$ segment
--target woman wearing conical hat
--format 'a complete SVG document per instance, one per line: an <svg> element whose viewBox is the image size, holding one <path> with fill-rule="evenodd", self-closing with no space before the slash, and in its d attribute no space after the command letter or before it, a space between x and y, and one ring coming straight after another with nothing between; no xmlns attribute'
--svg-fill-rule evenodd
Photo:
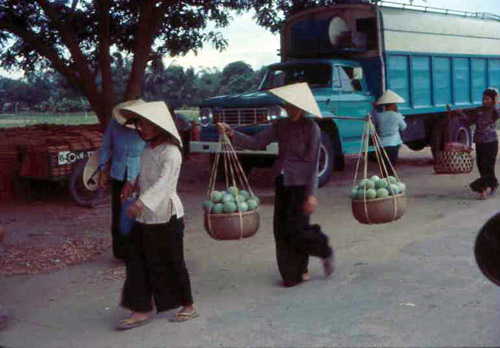
<svg viewBox="0 0 500 348"><path fill-rule="evenodd" d="M308 268L309 256L316 256L322 258L325 275L329 276L334 270L334 259L333 250L328 243L328 237L321 232L318 225L310 226L309 217L315 210L317 206L318 167L319 161L320 135L320 129L316 122L306 116L305 112L321 118L321 113L307 83L300 83L269 90L269 92L277 96L285 102L284 107L289 117L280 120L252 137L233 130L225 123L218 123L219 132L229 134L236 146L255 150L263 149L272 142L277 141L279 146L279 154L273 166L273 172L276 178L275 186L274 231L278 267L286 287L293 286L310 279Z"/></svg>
<svg viewBox="0 0 500 348"><path fill-rule="evenodd" d="M383 107L384 111L376 113L373 121L381 141L381 144L384 148L390 162L388 162L386 157L382 156L385 162L389 175L393 175L392 168L397 163L399 150L403 142L401 137L400 132L406 129L407 125L402 114L398 112L397 103L405 103L405 100L397 94L388 88L381 97L377 100L376 104Z"/></svg>
<svg viewBox="0 0 500 348"><path fill-rule="evenodd" d="M141 136L146 142L146 146L141 157L141 169L138 180L138 196L134 203L127 210L129 216L136 218L136 223L130 234L129 255L126 265L126 279L123 289L121 305L133 313L119 323L118 329L125 330L147 323L154 303L157 313L181 307L171 320L177 322L189 320L198 316L194 307L189 276L184 259L183 242L184 224L183 219L184 209L176 190L182 159L181 150L181 139L166 105L162 102L151 102L122 108L120 111L136 121L137 128Z"/></svg>

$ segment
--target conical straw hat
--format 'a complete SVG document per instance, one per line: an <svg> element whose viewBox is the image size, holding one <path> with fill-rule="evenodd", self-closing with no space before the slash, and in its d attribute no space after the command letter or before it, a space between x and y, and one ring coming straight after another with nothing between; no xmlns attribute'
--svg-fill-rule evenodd
<svg viewBox="0 0 500 348"><path fill-rule="evenodd" d="M120 108L120 113L127 118L132 117L142 117L150 121L164 130L176 138L179 142L180 146L182 146L182 141L175 125L173 118L168 109L167 105L161 101L153 102L137 103L133 105Z"/></svg>
<svg viewBox="0 0 500 348"><path fill-rule="evenodd" d="M99 167L100 149L96 149L93 153L89 160L86 162L83 173L83 182L86 188L90 191L97 191L100 187L99 183L100 175L100 171L98 171Z"/></svg>
<svg viewBox="0 0 500 348"><path fill-rule="evenodd" d="M134 128L133 125L127 124L126 125L127 119L127 117L120 112L121 108L128 106L130 106L141 103L145 103L145 101L141 99L135 99L137 100L132 100L126 101L117 105L113 108L112 115L120 125L125 126L129 128Z"/></svg>
<svg viewBox="0 0 500 348"><path fill-rule="evenodd" d="M405 101L403 98L396 93L389 89L388 88L378 100L376 103L378 105L387 104L391 104L404 103Z"/></svg>
<svg viewBox="0 0 500 348"><path fill-rule="evenodd" d="M313 95L311 90L306 82L303 82L272 89L268 91L280 98L286 102L295 106L317 117L322 118L320 110Z"/></svg>

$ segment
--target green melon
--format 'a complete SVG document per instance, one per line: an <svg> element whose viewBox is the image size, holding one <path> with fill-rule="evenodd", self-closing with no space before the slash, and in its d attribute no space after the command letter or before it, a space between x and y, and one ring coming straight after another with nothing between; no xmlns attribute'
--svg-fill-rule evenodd
<svg viewBox="0 0 500 348"><path fill-rule="evenodd" d="M399 192L402 193L404 193L406 189L406 185L404 183L400 182L397 183L397 184L399 188Z"/></svg>
<svg viewBox="0 0 500 348"><path fill-rule="evenodd" d="M388 189L387 189L390 195L395 195L399 194L399 186L396 184L392 184L388 186Z"/></svg>
<svg viewBox="0 0 500 348"><path fill-rule="evenodd" d="M243 212L249 211L248 210L249 208L247 203L245 202L239 202L237 206L238 210L238 211Z"/></svg>
<svg viewBox="0 0 500 348"><path fill-rule="evenodd" d="M242 203L246 201L246 199L243 195L239 194L235 197L235 201L238 203Z"/></svg>
<svg viewBox="0 0 500 348"><path fill-rule="evenodd" d="M228 201L224 203L224 212L229 213L233 213L235 212L237 207L234 201Z"/></svg>
<svg viewBox="0 0 500 348"><path fill-rule="evenodd" d="M382 188L386 188L389 185L387 179L378 179L380 180L376 181L376 188L378 189Z"/></svg>
<svg viewBox="0 0 500 348"><path fill-rule="evenodd" d="M248 191L244 190L240 190L239 193L239 194L243 196L246 201L250 196L250 193Z"/></svg>
<svg viewBox="0 0 500 348"><path fill-rule="evenodd" d="M358 189L357 187L353 187L350 192L350 198L355 199L356 199L357 195Z"/></svg>
<svg viewBox="0 0 500 348"><path fill-rule="evenodd" d="M222 203L233 202L234 202L235 199L233 195L228 193L225 193L222 198Z"/></svg>
<svg viewBox="0 0 500 348"><path fill-rule="evenodd" d="M390 185L391 184L395 184L399 181L393 176L388 176L387 179Z"/></svg>
<svg viewBox="0 0 500 348"><path fill-rule="evenodd" d="M224 205L221 203L217 203L213 206L212 211L212 213L216 214L220 214L223 213L224 209Z"/></svg>
<svg viewBox="0 0 500 348"><path fill-rule="evenodd" d="M223 193L219 191L215 191L215 190L211 193L210 197L212 201L212 202L216 203L221 201L223 196Z"/></svg>
<svg viewBox="0 0 500 348"><path fill-rule="evenodd" d="M250 198L255 200L257 203L258 204L260 204L260 199L256 196L251 196Z"/></svg>
<svg viewBox="0 0 500 348"><path fill-rule="evenodd" d="M381 179L380 178L380 177L376 175L374 175L370 177L370 181L371 180L375 182Z"/></svg>
<svg viewBox="0 0 500 348"><path fill-rule="evenodd" d="M228 187L227 192L233 195L234 196L236 196L238 194L238 190L237 187L233 186L229 186L231 187Z"/></svg>
<svg viewBox="0 0 500 348"><path fill-rule="evenodd" d="M246 202L248 209L249 210L253 210L257 209L258 205L258 202L254 199L251 198L246 201Z"/></svg>
<svg viewBox="0 0 500 348"><path fill-rule="evenodd" d="M371 199L376 198L377 194L378 193L374 190L376 189L371 188L367 190L366 191L366 199Z"/></svg>
<svg viewBox="0 0 500 348"><path fill-rule="evenodd" d="M389 193L387 189L385 188L379 188L376 192L376 194L377 198L381 198L388 197Z"/></svg>
<svg viewBox="0 0 500 348"><path fill-rule="evenodd" d="M210 213L211 212L214 205L214 204L211 200L207 200L203 202L203 209L206 213Z"/></svg>

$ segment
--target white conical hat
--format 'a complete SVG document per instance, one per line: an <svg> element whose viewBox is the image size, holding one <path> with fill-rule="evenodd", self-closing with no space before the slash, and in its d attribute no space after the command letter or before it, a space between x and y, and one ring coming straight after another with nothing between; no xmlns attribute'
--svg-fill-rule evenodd
<svg viewBox="0 0 500 348"><path fill-rule="evenodd" d="M99 165L100 153L100 149L96 149L93 153L89 160L86 162L83 173L83 181L86 188L90 191L97 191L100 187L99 183L100 175Z"/></svg>
<svg viewBox="0 0 500 348"><path fill-rule="evenodd" d="M389 89L388 88L378 100L377 100L376 104L378 105L387 104L391 104L404 103L405 101L403 98L396 93Z"/></svg>
<svg viewBox="0 0 500 348"><path fill-rule="evenodd" d="M306 82L303 82L272 89L268 91L280 98L286 102L291 104L317 117L322 118L320 110L313 95L311 90Z"/></svg>
<svg viewBox="0 0 500 348"><path fill-rule="evenodd" d="M130 128L133 128L133 126L129 124L126 124L127 119L126 115L124 115L120 112L121 108L128 106L130 106L141 103L145 103L145 101L141 99L135 99L137 100L132 100L126 101L115 106L112 111L112 115L120 125L124 125Z"/></svg>
<svg viewBox="0 0 500 348"><path fill-rule="evenodd" d="M137 103L133 105L120 108L120 113L126 117L142 117L150 121L158 126L176 138L179 142L180 146L182 146L182 141L176 127L172 116L166 104L161 101L156 102L151 102Z"/></svg>

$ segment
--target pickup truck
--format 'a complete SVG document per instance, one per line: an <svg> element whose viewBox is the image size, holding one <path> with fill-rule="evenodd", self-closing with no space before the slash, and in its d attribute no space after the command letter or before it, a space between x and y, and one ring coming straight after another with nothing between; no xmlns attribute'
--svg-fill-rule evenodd
<svg viewBox="0 0 500 348"><path fill-rule="evenodd" d="M297 82L308 82L324 117L317 120L322 132L319 177L320 187L328 181L333 169L343 169L344 155L357 153L363 129L362 122L353 122L352 118L362 119L373 110L373 102L389 87L407 101L398 108L405 117L408 127L403 136L404 143L413 150L420 150L429 145L434 151L445 135L449 141L471 144L471 130L454 118L447 122L447 107L469 109L482 105L482 91L488 87L500 88L500 17L492 14L464 12L383 2L376 5L362 1L349 0L333 5L312 8L296 14L287 19L281 30L281 62L269 66L258 91L233 95L219 96L207 99L200 106L201 131L191 143L191 151L214 154L217 150L218 135L214 123L224 122L245 133L252 134L270 126L269 122L287 116L281 101L265 90ZM278 152L277 143L259 151L237 150L245 168L270 165Z"/></svg>

